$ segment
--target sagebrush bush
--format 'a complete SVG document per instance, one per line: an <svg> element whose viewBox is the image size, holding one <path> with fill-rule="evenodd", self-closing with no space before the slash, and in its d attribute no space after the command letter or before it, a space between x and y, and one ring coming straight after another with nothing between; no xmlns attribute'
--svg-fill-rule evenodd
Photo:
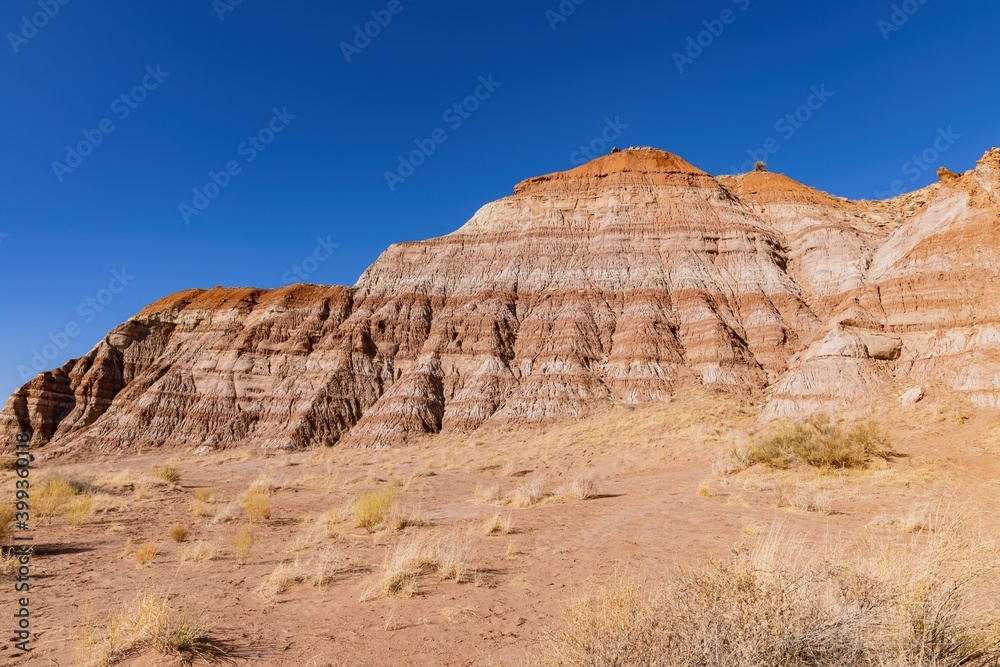
<svg viewBox="0 0 1000 667"><path fill-rule="evenodd" d="M828 416L820 414L798 421L779 424L762 437L755 438L740 455L746 465L763 464L776 468L788 468L800 463L816 467L833 468L863 468L868 466L874 458L886 458L890 452L890 441L888 435L874 421L861 421L848 424L835 421Z"/></svg>
<svg viewBox="0 0 1000 667"><path fill-rule="evenodd" d="M884 545L872 545L870 555L851 559L829 555L808 557L804 551L782 546L774 535L753 553L699 567L678 570L664 586L653 588L624 577L567 610L564 630L552 635L539 663L547 667L622 667L626 666L693 667L996 667L1000 662L1000 619L982 614L996 571L996 549L950 533L924 543L889 549Z"/></svg>

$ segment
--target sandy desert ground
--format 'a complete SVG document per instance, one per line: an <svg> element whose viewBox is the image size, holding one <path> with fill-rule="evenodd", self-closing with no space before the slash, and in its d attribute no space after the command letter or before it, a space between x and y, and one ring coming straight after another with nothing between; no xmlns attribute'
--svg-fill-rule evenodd
<svg viewBox="0 0 1000 667"><path fill-rule="evenodd" d="M35 649L26 660L18 657L5 631L0 663L29 665L176 664L182 660L135 642L137 600L145 595L147 606L197 623L234 664L308 666L427 665L526 665L545 652L546 641L559 635L567 607L621 576L643 578L651 588L681 569L733 556L775 536L814 552L861 549L872 540L904 544L922 539L941 522L962 514L988 536L995 533L1000 515L1000 415L929 399L909 409L891 403L868 412L891 435L893 456L856 470L825 470L799 465L783 471L760 465L736 472L728 455L761 429L754 407L719 395L694 390L665 405L630 410L622 407L571 422L466 436L435 436L403 448L388 450L333 449L288 453L251 450L151 452L128 459L72 462L38 460L31 476L36 490L55 477L71 483L65 497L36 502L32 625ZM13 472L3 471L4 493L13 485Z"/></svg>

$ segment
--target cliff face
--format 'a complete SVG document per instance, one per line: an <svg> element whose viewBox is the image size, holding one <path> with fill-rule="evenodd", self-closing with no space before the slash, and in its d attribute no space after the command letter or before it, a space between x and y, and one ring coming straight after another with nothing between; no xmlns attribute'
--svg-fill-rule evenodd
<svg viewBox="0 0 1000 667"><path fill-rule="evenodd" d="M933 384L990 405L1000 404L998 302L992 286L1000 240L1000 151L989 152L974 171L889 202L851 202L821 193L777 174L756 173L716 179L674 155L650 149L632 149L600 158L573 170L523 181L510 197L484 206L465 226L442 238L391 246L351 288L298 285L271 291L247 289L191 290L156 302L112 332L86 356L38 377L13 394L0 416L0 431L33 430L36 440L60 452L123 452L152 447L227 446L305 447L313 445L392 446L411 433L474 430L486 424L510 424L568 417L615 402L636 403L667 399L681 384L696 382L768 402L767 413L778 415L838 405L894 390L902 382Z"/></svg>

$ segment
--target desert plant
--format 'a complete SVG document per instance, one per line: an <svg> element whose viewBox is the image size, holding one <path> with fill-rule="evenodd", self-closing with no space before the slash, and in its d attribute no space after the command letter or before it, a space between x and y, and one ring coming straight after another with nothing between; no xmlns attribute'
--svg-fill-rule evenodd
<svg viewBox="0 0 1000 667"><path fill-rule="evenodd" d="M1000 622L982 613L982 598L996 569L994 547L983 548L978 535L963 536L954 534L945 539L893 548L874 543L868 555L849 558L832 549L822 556L809 557L805 550L785 545L782 537L774 533L755 550L726 561L676 571L666 585L655 588L624 576L594 595L568 609L563 632L553 634L540 664L550 667L569 667L627 665L686 667L748 667L767 664L785 667L896 667L993 667L1000 663ZM982 558L993 553L986 568Z"/></svg>
<svg viewBox="0 0 1000 667"><path fill-rule="evenodd" d="M222 556L222 551L216 544L207 542L198 542L185 549L181 557L181 562L203 562L219 560Z"/></svg>
<svg viewBox="0 0 1000 667"><path fill-rule="evenodd" d="M499 485L494 484L492 485L477 485L474 491L474 496L477 501L487 504L494 504L498 503L502 500L503 496Z"/></svg>
<svg viewBox="0 0 1000 667"><path fill-rule="evenodd" d="M166 598L148 593L137 596L135 603L112 615L103 638L90 647L91 665L114 665L152 649L163 655L176 657L189 665L199 658L208 662L228 658L229 650L211 637L211 630L198 619L185 614L176 614L172 611Z"/></svg>
<svg viewBox="0 0 1000 667"><path fill-rule="evenodd" d="M513 518L509 511L505 517L501 512L495 512L485 523L483 528L486 535L495 535L499 534L506 535L514 534Z"/></svg>
<svg viewBox="0 0 1000 667"><path fill-rule="evenodd" d="M178 468L168 465L159 466L154 464L151 468L151 473L156 477L170 484L176 484L181 478L181 472Z"/></svg>
<svg viewBox="0 0 1000 667"><path fill-rule="evenodd" d="M85 521L93 516L95 512L94 504L94 498L89 496L77 496L68 500L63 507L62 513L70 524L76 527L82 526Z"/></svg>
<svg viewBox="0 0 1000 667"><path fill-rule="evenodd" d="M838 423L826 415L820 414L798 421L780 424L764 436L753 440L741 455L747 465L763 464L776 468L787 468L799 463L816 467L835 468L865 468L876 457L886 458L889 454L889 438L878 425L870 421L848 424Z"/></svg>
<svg viewBox="0 0 1000 667"><path fill-rule="evenodd" d="M516 507L523 508L530 507L537 504L549 495L546 490L546 480L544 476L537 475L529 481L518 485L511 495L510 501Z"/></svg>
<svg viewBox="0 0 1000 667"><path fill-rule="evenodd" d="M215 514L210 523L214 525L216 524L232 522L238 520L241 512L240 511L239 502L233 501L221 507Z"/></svg>
<svg viewBox="0 0 1000 667"><path fill-rule="evenodd" d="M242 528L238 533L235 540L235 550L236 562L238 566L244 565L252 547L255 541L253 533L247 528Z"/></svg>
<svg viewBox="0 0 1000 667"><path fill-rule="evenodd" d="M758 172L766 172L767 168L767 166L765 162L761 161L757 161L755 164L755 171Z"/></svg>
<svg viewBox="0 0 1000 667"><path fill-rule="evenodd" d="M7 504L0 506L0 545L6 544L13 532L15 516L15 509Z"/></svg>
<svg viewBox="0 0 1000 667"><path fill-rule="evenodd" d="M473 546L467 535L456 531L448 535L436 535L418 534L400 541L386 556L374 580L362 594L361 601L398 594L411 595L415 593L418 579L422 574L437 573L443 578L452 579L458 583L467 582Z"/></svg>
<svg viewBox="0 0 1000 667"><path fill-rule="evenodd" d="M208 503L212 501L213 497L213 493L211 488L202 487L194 489L193 493L194 499L200 502L204 503Z"/></svg>
<svg viewBox="0 0 1000 667"><path fill-rule="evenodd" d="M355 522L356 527L363 528L372 533L380 526L384 524L389 516L395 497L395 492L390 486L364 494L356 499L354 504Z"/></svg>
<svg viewBox="0 0 1000 667"><path fill-rule="evenodd" d="M135 556L136 560L141 566L145 566L151 563L159 553L158 548L153 544L148 542L141 545L136 549Z"/></svg>
<svg viewBox="0 0 1000 667"><path fill-rule="evenodd" d="M171 527L169 533L174 542L179 543L183 543L188 539L190 532L187 526L181 523L174 523Z"/></svg>
<svg viewBox="0 0 1000 667"><path fill-rule="evenodd" d="M35 514L42 518L46 518L48 523L51 523L52 517L61 512L69 500L78 494L81 490L80 486L67 478L59 475L47 478L41 485L39 490L34 493L31 506Z"/></svg>
<svg viewBox="0 0 1000 667"><path fill-rule="evenodd" d="M248 492L244 499L244 506L249 523L254 523L263 520L269 520L271 516L271 510L270 499L267 495L257 492Z"/></svg>
<svg viewBox="0 0 1000 667"><path fill-rule="evenodd" d="M252 482L247 493L254 494L259 494L269 496L273 495L273 494L277 488L277 485L272 477L265 474L261 474Z"/></svg>

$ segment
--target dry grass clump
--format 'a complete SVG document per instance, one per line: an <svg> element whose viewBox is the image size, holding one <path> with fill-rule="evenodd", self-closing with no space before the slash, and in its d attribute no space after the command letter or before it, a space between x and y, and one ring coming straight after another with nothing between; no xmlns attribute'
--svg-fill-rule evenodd
<svg viewBox="0 0 1000 667"><path fill-rule="evenodd" d="M486 504L496 504L501 502L503 498L500 486L496 484L490 485L477 485L474 492L474 498L479 502Z"/></svg>
<svg viewBox="0 0 1000 667"><path fill-rule="evenodd" d="M181 557L181 562L207 562L219 560L223 557L223 552L217 544L208 542L197 542L186 548Z"/></svg>
<svg viewBox="0 0 1000 667"><path fill-rule="evenodd" d="M468 580L473 546L468 535L461 532L455 532L447 535L418 534L400 541L386 556L375 579L362 595L360 601L398 594L413 595L416 591L420 575L436 573L443 579L450 579L460 584Z"/></svg>
<svg viewBox="0 0 1000 667"><path fill-rule="evenodd" d="M385 525L389 519L395 498L395 492L393 488L388 486L362 495L355 499L354 504L355 523L356 527L363 528L370 532L374 532L380 527Z"/></svg>
<svg viewBox="0 0 1000 667"><path fill-rule="evenodd" d="M136 560L141 566L145 566L151 563L159 553L158 548L153 544L148 542L141 545L136 549L135 556Z"/></svg>
<svg viewBox="0 0 1000 667"><path fill-rule="evenodd" d="M828 515L832 513L832 496L828 491L811 489L805 484L786 484L778 487L779 499L779 505L806 512L815 512Z"/></svg>
<svg viewBox="0 0 1000 667"><path fill-rule="evenodd" d="M549 495L546 489L546 480L544 476L539 475L534 477L529 481L518 485L510 496L510 503L516 507L523 508L534 506L539 503Z"/></svg>
<svg viewBox="0 0 1000 667"><path fill-rule="evenodd" d="M171 527L169 533L172 540L177 543L182 543L186 541L190 534L189 528L185 525L181 523L174 523Z"/></svg>
<svg viewBox="0 0 1000 667"><path fill-rule="evenodd" d="M238 533L235 539L235 549L236 563L239 567L245 564L255 540L254 536L251 530L247 528L242 528Z"/></svg>
<svg viewBox="0 0 1000 667"><path fill-rule="evenodd" d="M806 550L783 546L775 533L756 550L728 561L677 571L666 585L650 591L642 582L619 580L595 596L574 605L566 614L565 629L551 638L539 664L549 667L605 667L631 665L685 667L755 667L765 665L787 667L983 667L1000 665L1000 619L984 613L997 572L996 550L984 545L981 534L959 530L898 548L874 543L864 556L852 558L835 555L806 557Z"/></svg>
<svg viewBox="0 0 1000 667"><path fill-rule="evenodd" d="M267 496L273 495L278 486L275 481L271 476L261 473L252 483L248 490L248 494L257 494Z"/></svg>
<svg viewBox="0 0 1000 667"><path fill-rule="evenodd" d="M157 465L152 465L150 471L152 475L169 484L176 484L181 478L181 472L178 468L168 465L159 466Z"/></svg>
<svg viewBox="0 0 1000 667"><path fill-rule="evenodd" d="M759 463L775 468L785 469L800 464L823 468L867 468L875 458L886 458L890 453L890 439L882 428L872 421L861 421L850 424L835 421L826 415L818 414L803 420L779 424L765 436L752 440L739 457L747 467Z"/></svg>
<svg viewBox="0 0 1000 667"><path fill-rule="evenodd" d="M339 571L344 569L344 561L339 554L329 550L304 563L297 557L293 563L282 563L277 566L258 588L258 592L269 601L277 601L279 595L287 590L296 583L309 582L317 586L322 586L329 582L330 578Z"/></svg>
<svg viewBox="0 0 1000 667"><path fill-rule="evenodd" d="M87 496L79 496L69 499L62 508L62 514L72 526L77 527L81 526L90 518L95 514L95 502L93 497Z"/></svg>
<svg viewBox="0 0 1000 667"><path fill-rule="evenodd" d="M213 492L211 488L202 487L194 489L193 494L195 500L204 503L210 503L213 499Z"/></svg>
<svg viewBox="0 0 1000 667"><path fill-rule="evenodd" d="M0 576L5 577L10 577L17 573L20 565L20 556L12 549L6 549L0 548Z"/></svg>
<svg viewBox="0 0 1000 667"><path fill-rule="evenodd" d="M34 493L31 500L31 508L36 516L47 519L47 523L51 524L52 518L63 511L69 501L83 491L83 486L75 480L60 475L56 475L46 479Z"/></svg>
<svg viewBox="0 0 1000 667"><path fill-rule="evenodd" d="M188 664L200 659L210 662L224 659L230 655L229 649L211 638L211 629L201 623L200 619L184 614L177 614L172 611L165 597L148 593L139 596L131 606L123 609L112 616L102 639L87 646L91 657L87 664L97 666L113 665L152 650L166 656L175 657Z"/></svg>
<svg viewBox="0 0 1000 667"><path fill-rule="evenodd" d="M236 521L240 518L241 514L239 503L235 501L233 501L221 507L214 515L210 523L214 525L222 523L227 523Z"/></svg>
<svg viewBox="0 0 1000 667"><path fill-rule="evenodd" d="M497 512L485 521L483 528L486 535L509 535L515 532L512 515L509 511L505 517L501 512Z"/></svg>
<svg viewBox="0 0 1000 667"><path fill-rule="evenodd" d="M561 489L559 495L565 496L579 500L586 500L594 498L598 495L598 487L596 477L590 472L576 475L572 480Z"/></svg>
<svg viewBox="0 0 1000 667"><path fill-rule="evenodd" d="M244 507L248 520L251 524L256 522L269 520L271 516L271 511L270 498L268 494L258 491L251 490L247 492L244 498Z"/></svg>
<svg viewBox="0 0 1000 667"><path fill-rule="evenodd" d="M15 514L15 508L9 505L0 505L0 544L6 544L13 533Z"/></svg>

